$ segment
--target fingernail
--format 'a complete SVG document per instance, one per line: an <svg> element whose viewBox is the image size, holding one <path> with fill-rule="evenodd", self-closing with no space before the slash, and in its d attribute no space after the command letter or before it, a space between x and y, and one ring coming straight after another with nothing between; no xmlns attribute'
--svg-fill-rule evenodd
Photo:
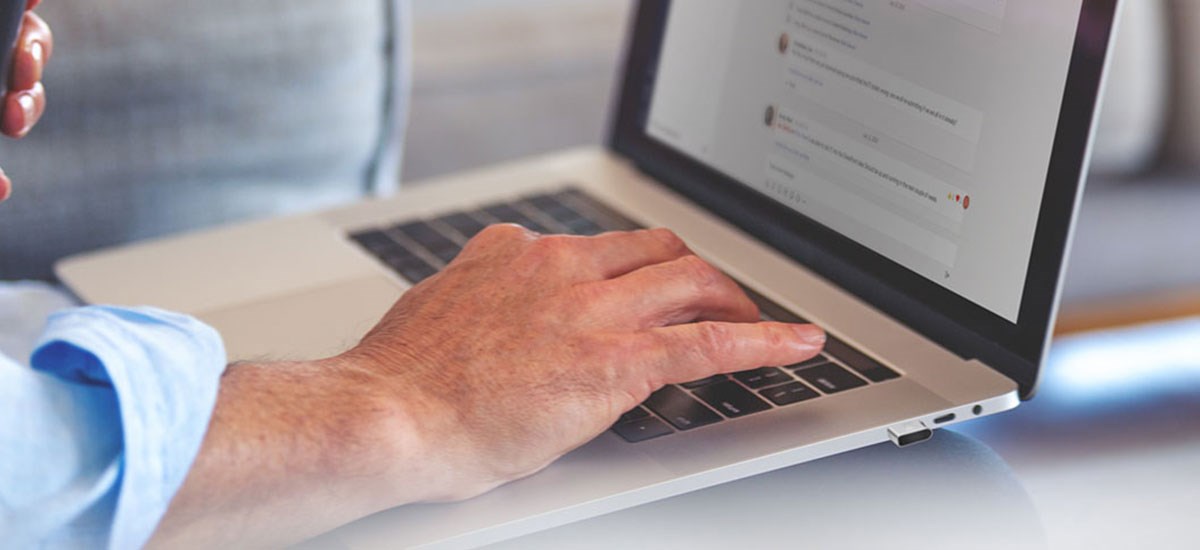
<svg viewBox="0 0 1200 550"><path fill-rule="evenodd" d="M796 325L796 331L803 342L814 347L823 347L826 341L826 333L820 328L814 325Z"/></svg>
<svg viewBox="0 0 1200 550"><path fill-rule="evenodd" d="M28 94L20 94L17 99L18 104L21 108L23 116L22 124L20 134L24 135L32 129L32 126L35 121L35 114L36 104L32 95Z"/></svg>

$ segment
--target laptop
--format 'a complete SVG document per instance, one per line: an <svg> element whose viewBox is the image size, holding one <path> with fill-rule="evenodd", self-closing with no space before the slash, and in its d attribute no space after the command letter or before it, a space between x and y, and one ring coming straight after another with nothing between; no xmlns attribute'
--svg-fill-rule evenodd
<svg viewBox="0 0 1200 550"><path fill-rule="evenodd" d="M688 1L644 0L635 7L607 146L571 150L415 185L389 198L308 214L230 226L68 258L56 267L61 280L87 302L153 305L194 314L222 331L231 360L317 358L347 350L376 322L397 297L450 262L469 238L490 223L513 222L543 233L591 234L642 227L671 227L699 254L743 285L768 319L817 322L831 335L825 352L812 361L783 368L768 368L665 387L606 432L538 474L463 503L403 506L366 518L322 539L344 547L469 547L482 545L890 440L903 447L930 438L935 429L1008 410L1033 395L1053 322L1064 262L1087 165L1089 143L1117 8L1117 0Z"/></svg>

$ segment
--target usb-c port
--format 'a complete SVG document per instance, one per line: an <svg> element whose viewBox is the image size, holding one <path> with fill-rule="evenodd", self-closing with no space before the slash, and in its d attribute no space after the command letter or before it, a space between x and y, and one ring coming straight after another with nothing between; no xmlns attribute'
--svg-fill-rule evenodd
<svg viewBox="0 0 1200 550"><path fill-rule="evenodd" d="M952 421L956 419L956 413L950 413L933 419L935 424L943 424Z"/></svg>

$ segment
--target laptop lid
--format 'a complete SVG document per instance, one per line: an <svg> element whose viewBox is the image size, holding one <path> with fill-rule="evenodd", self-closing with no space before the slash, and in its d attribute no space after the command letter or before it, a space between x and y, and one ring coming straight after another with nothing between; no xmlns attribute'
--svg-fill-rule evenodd
<svg viewBox="0 0 1200 550"><path fill-rule="evenodd" d="M757 2L642 0L636 10L610 146L658 180L966 359L978 359L1018 382L1023 399L1032 396L1053 323L1065 255L1086 170L1087 153L1118 0L774 0Z"/></svg>

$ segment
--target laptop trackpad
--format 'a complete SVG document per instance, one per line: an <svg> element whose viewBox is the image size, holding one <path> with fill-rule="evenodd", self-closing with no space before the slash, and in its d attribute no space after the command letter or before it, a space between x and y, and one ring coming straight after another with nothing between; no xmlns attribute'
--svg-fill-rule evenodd
<svg viewBox="0 0 1200 550"><path fill-rule="evenodd" d="M381 275L356 279L254 302L227 307L196 315L201 319L215 327L223 336L230 361L251 360L299 360L329 357L352 347L369 331L404 291L398 284Z"/></svg>

